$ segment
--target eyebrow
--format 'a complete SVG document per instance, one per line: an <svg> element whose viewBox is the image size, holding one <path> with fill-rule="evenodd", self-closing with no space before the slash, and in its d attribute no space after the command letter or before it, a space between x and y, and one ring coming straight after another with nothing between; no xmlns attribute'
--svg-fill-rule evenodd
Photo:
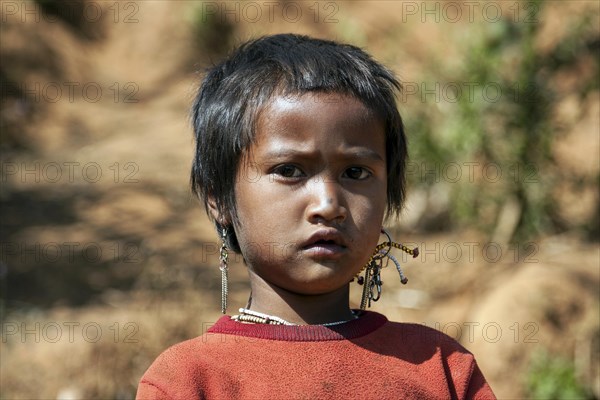
<svg viewBox="0 0 600 400"><path fill-rule="evenodd" d="M266 152L263 156L270 159L301 158L311 158L315 154L310 151L302 151L294 149L275 149ZM372 150L364 148L360 148L358 149L354 149L342 154L343 157L348 158L354 158L385 162L384 159L376 152Z"/></svg>

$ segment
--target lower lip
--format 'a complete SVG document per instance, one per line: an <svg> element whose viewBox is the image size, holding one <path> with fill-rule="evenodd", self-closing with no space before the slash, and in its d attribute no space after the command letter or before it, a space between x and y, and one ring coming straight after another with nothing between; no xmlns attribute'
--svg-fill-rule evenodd
<svg viewBox="0 0 600 400"><path fill-rule="evenodd" d="M304 251L313 256L319 258L328 258L330 259L337 258L343 255L346 249L342 246L335 244L314 244L304 248Z"/></svg>

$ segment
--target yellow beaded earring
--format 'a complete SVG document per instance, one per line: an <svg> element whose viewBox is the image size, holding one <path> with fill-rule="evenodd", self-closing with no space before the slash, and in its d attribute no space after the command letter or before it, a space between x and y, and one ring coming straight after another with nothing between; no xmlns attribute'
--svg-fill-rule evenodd
<svg viewBox="0 0 600 400"><path fill-rule="evenodd" d="M377 302L381 295L382 288L381 269L387 266L390 259L394 263L399 274L400 278L402 284L406 284L408 281L403 272L397 258L390 254L392 248L400 249L415 258L419 255L418 248L411 249L399 243L394 242L386 230L382 228L381 232L387 236L387 241L377 245L373 254L369 260L357 276L358 284L363 285L360 307L363 311L367 306L370 307L372 301ZM364 277L359 274L365 271ZM386 259L385 266L383 260Z"/></svg>

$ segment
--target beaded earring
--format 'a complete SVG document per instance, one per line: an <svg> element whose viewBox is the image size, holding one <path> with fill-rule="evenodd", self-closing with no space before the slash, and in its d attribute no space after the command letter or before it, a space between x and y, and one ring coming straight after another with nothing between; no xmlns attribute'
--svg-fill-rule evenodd
<svg viewBox="0 0 600 400"><path fill-rule="evenodd" d="M418 248L411 249L399 243L393 242L388 232L382 228L381 232L387 236L387 241L377 245L373 254L367 263L357 276L358 285L364 285L361 298L360 309L364 310L367 306L370 307L372 301L376 302L380 299L382 288L381 269L387 267L390 259L394 263L399 274L401 283L405 285L408 281L403 272L397 258L390 254L392 248L400 249L415 258L419 255ZM359 274L365 269L364 277ZM385 266L383 259L386 259Z"/></svg>
<svg viewBox="0 0 600 400"><path fill-rule="evenodd" d="M227 308L228 286L228 267L227 263L228 259L228 251L226 243L227 234L227 230L224 226L222 229L221 236L222 244L220 250L220 255L219 262L220 260L221 282L221 310L224 315Z"/></svg>

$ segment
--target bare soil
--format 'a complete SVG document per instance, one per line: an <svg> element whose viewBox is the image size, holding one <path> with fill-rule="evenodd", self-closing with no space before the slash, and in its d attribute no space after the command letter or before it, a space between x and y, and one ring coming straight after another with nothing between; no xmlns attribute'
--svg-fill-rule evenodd
<svg viewBox="0 0 600 400"><path fill-rule="evenodd" d="M3 304L0 373L2 398L133 398L140 376L159 353L172 344L199 335L219 317L220 276L218 270L217 237L201 207L187 189L193 142L187 112L201 74L194 72L220 55L198 45L192 22L200 2L123 2L116 18L112 2L100 3L104 18L87 30L88 38L64 23L3 14L1 48L4 79L42 87L38 102L5 97L3 108L2 240L3 250L1 270ZM437 233L397 224L390 227L397 240L420 246L421 256L403 263L410 284L402 287L393 268L384 271L384 297L372 307L392 320L428 324L454 337L475 354L479 364L499 398L526 397L525 382L531 356L545 350L572 361L579 379L600 398L599 337L600 246L575 231L518 244L492 243L482 233L467 229ZM404 10L392 2L341 2L331 9L322 8L316 23L310 2L301 5L305 17L292 24L280 16L254 23L242 19L232 27L232 42L263 34L288 31L359 42L405 77L416 79L419 70L443 51L451 61L461 55L453 43L472 29L466 23L450 29L447 23L422 23L413 18L403 22ZM598 175L598 96L595 92L582 109L580 99L566 98L560 109L564 120L579 121L557 146L556 155L566 167ZM563 196L565 218L585 220L598 203L598 188L586 189L583 196ZM232 257L230 310L244 305L248 295L247 275L240 258ZM51 85L58 81L63 93L59 101L49 102ZM65 82L79 84L70 100ZM322 21L333 9L337 23ZM91 90L98 85L102 94L96 102ZM360 288L355 286L352 296L357 306ZM546 19L558 25L557 10ZM123 23L133 10L136 23ZM63 174L56 180L56 164ZM81 90L88 83L89 93Z"/></svg>

